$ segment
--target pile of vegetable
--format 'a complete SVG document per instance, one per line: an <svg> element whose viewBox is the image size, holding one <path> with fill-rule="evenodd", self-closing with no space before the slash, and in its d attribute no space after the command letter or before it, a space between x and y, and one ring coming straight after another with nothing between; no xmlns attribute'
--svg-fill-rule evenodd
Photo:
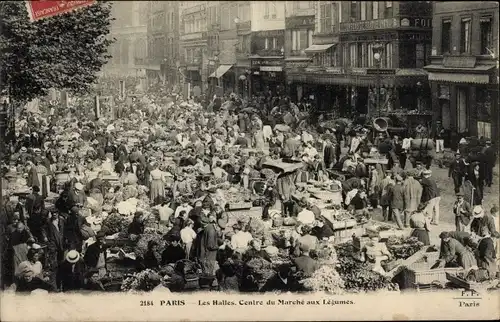
<svg viewBox="0 0 500 322"><path fill-rule="evenodd" d="M128 277L124 280L121 286L121 291L152 291L156 286L160 285L162 278L158 273L151 269L147 269Z"/></svg>
<svg viewBox="0 0 500 322"><path fill-rule="evenodd" d="M398 290L398 286L394 284L387 278L376 272L372 271L372 265L370 264L361 262L355 259L352 255L357 253L351 241L347 243L340 244L335 247L336 249L338 261L336 267L337 271L344 282L346 291L354 293L375 291L380 290L389 290L391 291Z"/></svg>
<svg viewBox="0 0 500 322"><path fill-rule="evenodd" d="M107 235L111 235L122 232L127 232L129 224L130 224L130 220L118 214L114 213L106 217L102 222L101 227L101 231L102 231Z"/></svg>
<svg viewBox="0 0 500 322"><path fill-rule="evenodd" d="M337 255L334 244L330 242L325 242L321 241L318 248L314 250L314 252L320 262L326 264L333 264L337 263Z"/></svg>
<svg viewBox="0 0 500 322"><path fill-rule="evenodd" d="M306 278L300 281L300 282L307 291L318 292L325 292L331 294L337 295L345 293L345 284L343 280L339 274L332 265L323 265L317 270L313 273L311 277Z"/></svg>
<svg viewBox="0 0 500 322"><path fill-rule="evenodd" d="M141 235L134 249L134 254L138 257L144 258L144 256L148 249L148 245L150 241L154 241L157 243L156 254L155 254L158 259L162 259L161 258L162 253L166 246L166 242L162 235L155 233L150 233Z"/></svg>
<svg viewBox="0 0 500 322"><path fill-rule="evenodd" d="M388 238L386 244L388 249L393 255L395 259L406 259L421 250L425 245L415 237L400 237L392 236Z"/></svg>

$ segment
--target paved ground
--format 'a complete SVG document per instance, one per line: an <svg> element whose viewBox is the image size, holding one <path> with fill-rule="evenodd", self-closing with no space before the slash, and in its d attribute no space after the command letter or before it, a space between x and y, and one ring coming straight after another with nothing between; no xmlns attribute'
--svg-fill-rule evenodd
<svg viewBox="0 0 500 322"><path fill-rule="evenodd" d="M455 218L453 212L453 205L456 199L454 191L454 187L452 179L448 177L448 168L440 168L435 165L431 167L432 172L432 176L436 181L441 193L440 212L440 222L439 226L432 226L431 237L431 243L435 244L439 244L439 239L438 235L443 231L455 231ZM499 205L499 201L500 191L499 186L498 166L496 171L495 171L493 184L491 188L486 187L484 193L483 207L488 211L490 210L493 205ZM381 220L382 218L381 211L378 211L375 218Z"/></svg>

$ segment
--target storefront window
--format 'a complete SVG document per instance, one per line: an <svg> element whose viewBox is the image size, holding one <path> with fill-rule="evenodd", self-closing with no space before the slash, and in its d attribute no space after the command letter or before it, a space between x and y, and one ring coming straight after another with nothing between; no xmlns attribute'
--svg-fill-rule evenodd
<svg viewBox="0 0 500 322"><path fill-rule="evenodd" d="M476 93L476 98L478 114L478 120L485 121L489 121L491 118L491 95L490 93L487 89L483 88L477 88Z"/></svg>

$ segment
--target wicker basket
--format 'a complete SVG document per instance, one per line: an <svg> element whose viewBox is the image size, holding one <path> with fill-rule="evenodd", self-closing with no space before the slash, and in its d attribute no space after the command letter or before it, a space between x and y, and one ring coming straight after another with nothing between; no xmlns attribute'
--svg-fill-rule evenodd
<svg viewBox="0 0 500 322"><path fill-rule="evenodd" d="M439 252L428 252L422 254L422 259L415 262L406 267L403 284L405 289L415 289L418 284L438 284L445 285L447 281L446 273L451 273L455 274L463 268L442 268L430 269L435 264L439 257Z"/></svg>
<svg viewBox="0 0 500 322"><path fill-rule="evenodd" d="M283 226L284 219L281 217L276 217L274 218L273 219L273 227L278 228Z"/></svg>

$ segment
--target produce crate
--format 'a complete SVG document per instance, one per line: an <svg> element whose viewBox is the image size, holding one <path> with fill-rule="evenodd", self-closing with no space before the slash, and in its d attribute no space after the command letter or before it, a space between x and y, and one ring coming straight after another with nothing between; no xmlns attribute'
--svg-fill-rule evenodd
<svg viewBox="0 0 500 322"><path fill-rule="evenodd" d="M446 273L446 277L448 281L454 285L467 290L473 290L478 291L485 290L495 285L496 284L498 284L499 280L497 279L489 281L482 282L478 282L468 281L460 277L453 273L447 272Z"/></svg>
<svg viewBox="0 0 500 322"><path fill-rule="evenodd" d="M415 289L415 285L420 284L427 284L438 283L444 286L447 282L446 273L456 273L463 269L461 268L442 268L430 269L435 264L439 257L439 252L426 252L424 253L418 253L421 257L420 259L405 267L403 283L403 289Z"/></svg>
<svg viewBox="0 0 500 322"><path fill-rule="evenodd" d="M353 236L353 246L358 250L362 250L366 244L366 243L370 241L370 237L366 236L362 236L358 237L357 236Z"/></svg>
<svg viewBox="0 0 500 322"><path fill-rule="evenodd" d="M415 284L415 290L420 293L428 293L435 292L441 290L445 289L444 288L441 284L436 283L432 283L430 284Z"/></svg>
<svg viewBox="0 0 500 322"><path fill-rule="evenodd" d="M241 203L232 203L228 204L228 208L230 211L243 210L243 209L247 210L253 207L251 202L243 202Z"/></svg>

